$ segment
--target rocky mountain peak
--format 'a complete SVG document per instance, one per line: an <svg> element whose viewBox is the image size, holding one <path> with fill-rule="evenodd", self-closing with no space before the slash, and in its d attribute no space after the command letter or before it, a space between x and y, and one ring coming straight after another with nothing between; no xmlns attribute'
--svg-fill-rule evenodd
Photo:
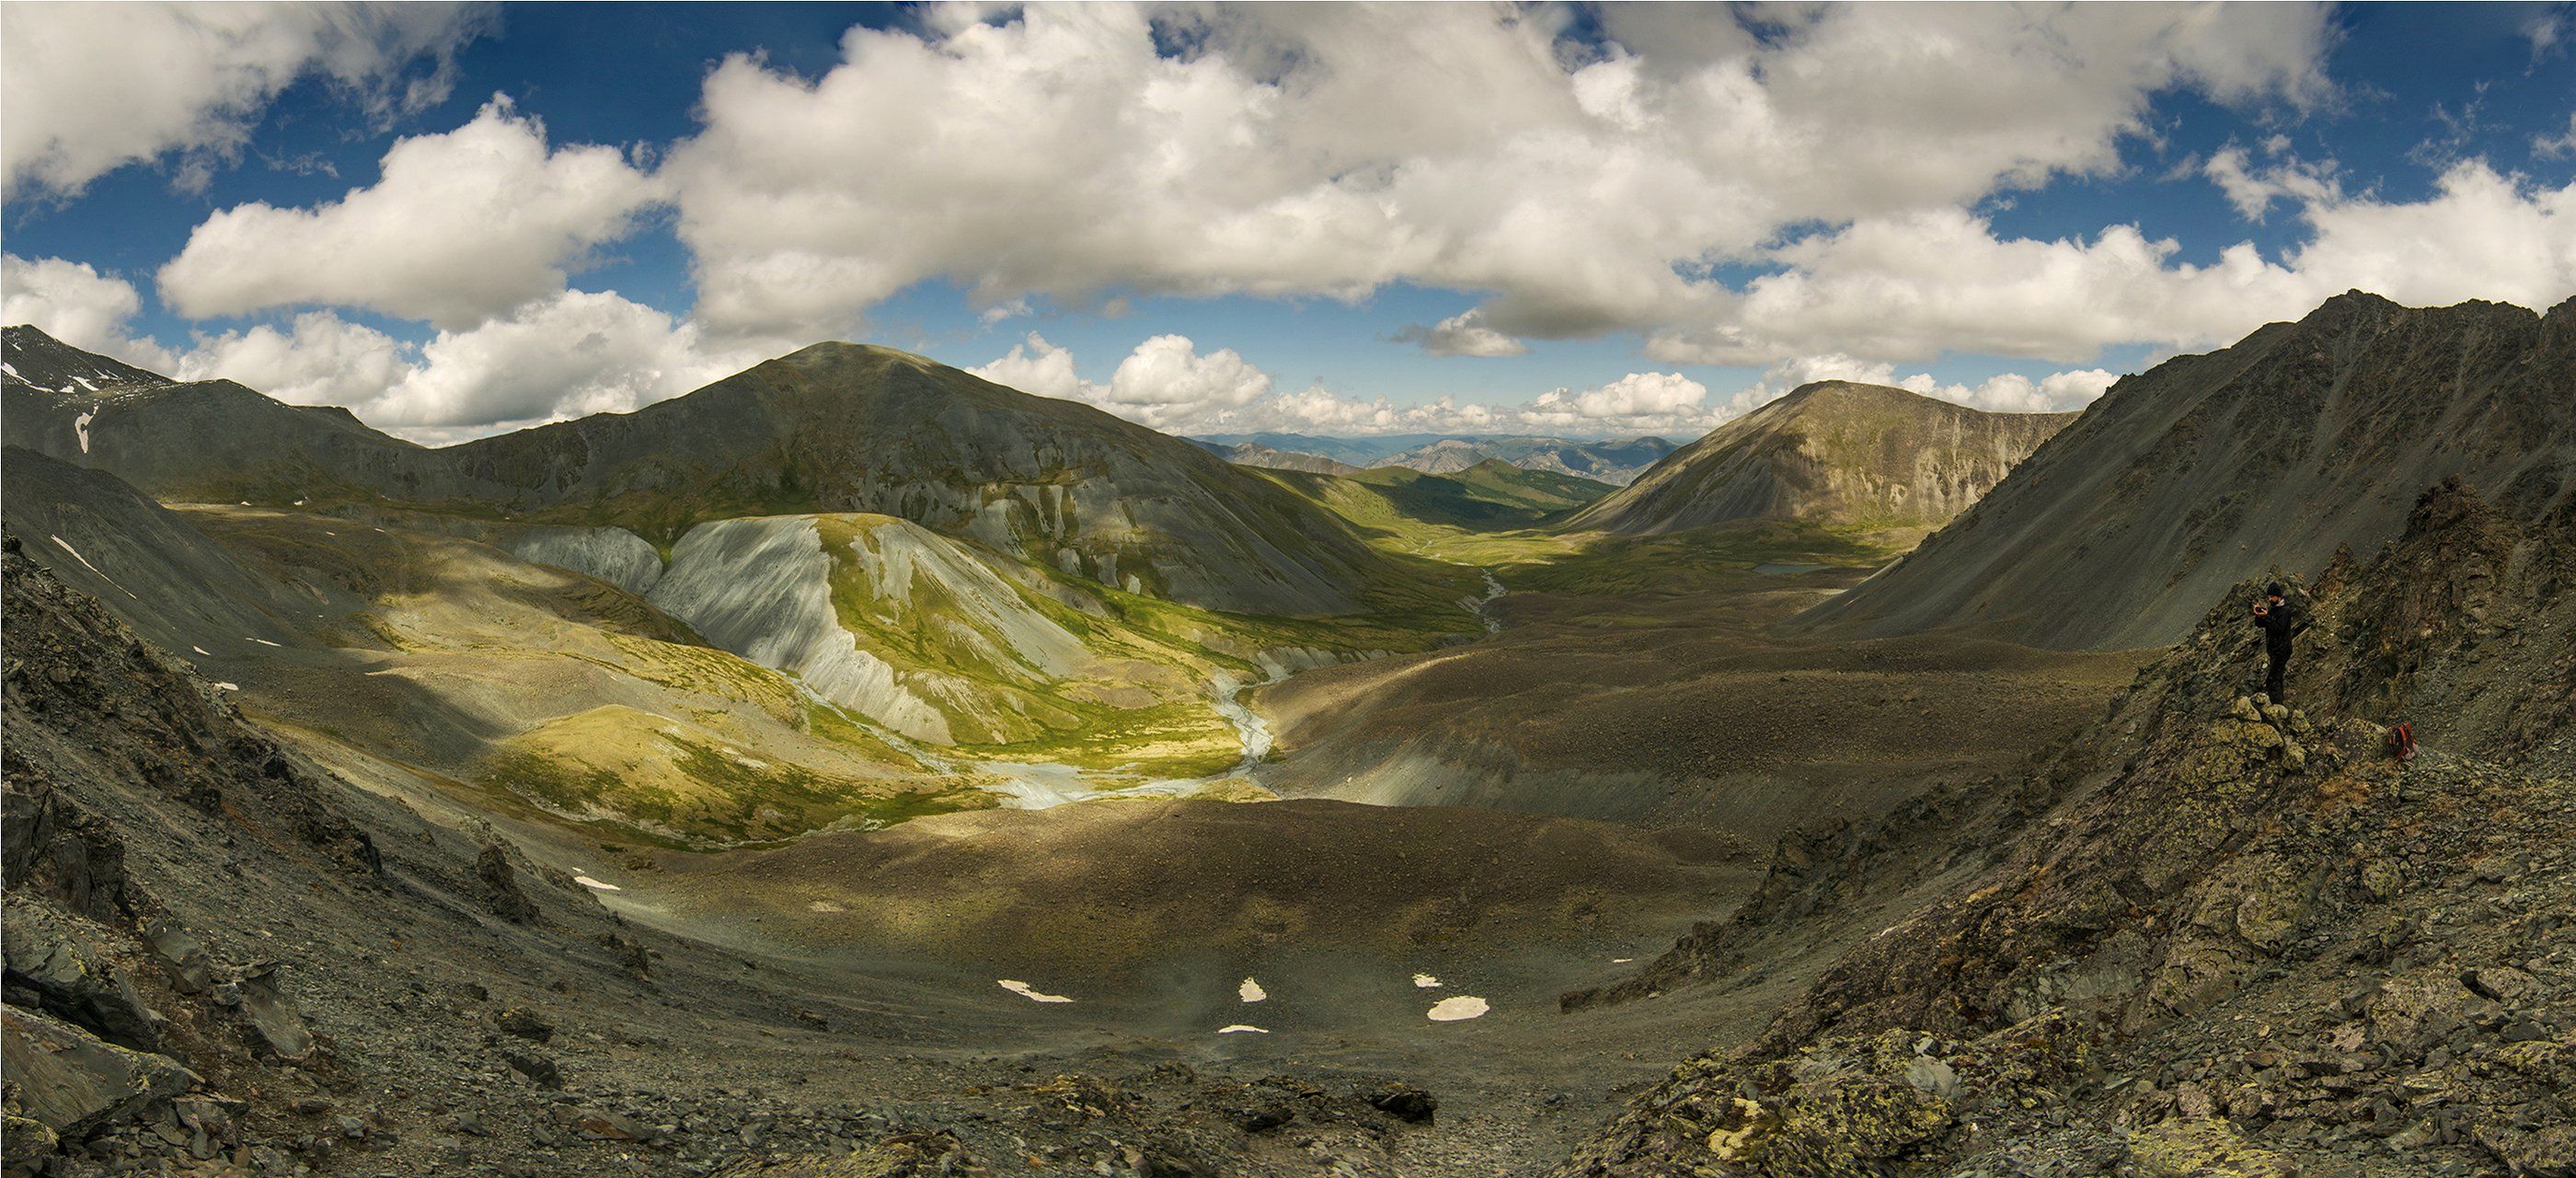
<svg viewBox="0 0 2576 1178"><path fill-rule="evenodd" d="M12 325L0 330L0 361L7 365L0 373L7 381L44 391L74 396L175 383L166 376L68 345L30 325Z"/></svg>
<svg viewBox="0 0 2576 1178"><path fill-rule="evenodd" d="M1595 503L1569 521L1568 527L1634 534L1662 533L1750 518L1817 519L1891 527L1939 525L1966 508L2055 432L2073 420L2074 414L1997 414L1974 409L1890 386L1822 380L1802 386L1664 458L1628 487Z"/></svg>

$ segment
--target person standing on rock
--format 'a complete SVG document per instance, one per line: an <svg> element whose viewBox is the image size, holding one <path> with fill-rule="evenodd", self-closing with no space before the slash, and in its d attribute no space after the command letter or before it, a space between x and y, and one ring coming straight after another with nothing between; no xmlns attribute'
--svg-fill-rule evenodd
<svg viewBox="0 0 2576 1178"><path fill-rule="evenodd" d="M2286 669L2291 656L2293 636L2308 627L2309 622L2303 609L2285 599L2285 586L2275 581L2266 587L2264 600L2253 606L2253 621L2263 631L2268 662L2266 692L2270 702L2286 704Z"/></svg>

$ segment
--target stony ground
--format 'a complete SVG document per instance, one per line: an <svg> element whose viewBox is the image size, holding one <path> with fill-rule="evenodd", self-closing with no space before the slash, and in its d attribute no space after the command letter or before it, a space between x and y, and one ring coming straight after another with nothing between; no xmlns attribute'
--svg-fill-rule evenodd
<svg viewBox="0 0 2576 1178"><path fill-rule="evenodd" d="M1319 669L1265 692L1261 704L1276 716L1281 751L1264 781L1287 794L1413 805L1463 805L1572 815L1653 826L1716 826L1760 844L1823 816L1877 814L1931 784L1975 779L2013 767L2034 749L2086 723L2139 666L2138 654L2048 652L1948 635L1841 644L1780 637L1777 623L1861 579L1863 570L1825 568L1778 574L1738 570L1681 591L1606 596L1518 592L1497 603L1509 624L1490 639L1456 649Z"/></svg>
<svg viewBox="0 0 2576 1178"><path fill-rule="evenodd" d="M808 896L763 890L761 864L789 852L708 857L670 872L581 833L475 812L456 797L358 788L242 717L231 699L17 553L7 553L8 1173L532 1175L769 1173L1496 1174L1555 1157L1660 1069L1674 1019L1747 1021L1687 1004L1575 1029L1553 1014L1551 995L1740 893L1752 874L1740 844L1534 816L1435 815L1358 830L1337 802L1279 807L1268 834L1230 821L1262 808L1162 801L1064 814L1116 846L1055 839L1068 934L1055 943L1074 1005L1036 1004L994 986L993 946L969 943L939 961L852 935L807 938L782 917L825 921ZM1035 882L1046 842L964 839L926 827L851 864L843 899L892 911L868 887L962 879L937 867L943 841L983 847L987 872ZM1221 926L1271 931L1212 961L1134 952L1133 924L1178 944L1217 945ZM769 920L685 911L697 886L779 902ZM1496 1009L1475 1022L1426 1023L1434 995L1475 991ZM1170 900L1172 889L1234 889L1277 921ZM1233 987L1249 971L1272 988L1263 1006L1241 1005ZM564 864L625 881L616 894L578 884ZM1030 887L1019 920L1044 916L1048 892ZM1214 1035L1220 1021L1267 1024L1268 1034ZM1084 927L1130 950L1082 952ZM1411 971L1447 972L1443 991L1416 989Z"/></svg>
<svg viewBox="0 0 2576 1178"><path fill-rule="evenodd" d="M2291 683L2313 714L2244 693L2259 656L2243 614L2256 586L2242 586L2087 729L2026 773L1928 796L1889 818L1786 840L1768 880L1731 920L1704 925L1628 983L1567 995L1574 1010L1729 984L1779 941L1809 943L1830 921L1883 920L1751 1043L1689 1060L1558 1172L1567 1175L2013 1175L2570 1174L2576 1156L2576 783L2563 772L2576 740L2556 718L2576 695L2576 628L2568 625L2571 550L2563 534L2514 528L2454 483L2425 495L2402 542L2367 563L2339 558L2315 586L2317 656ZM2404 717L2438 738L2411 761L2392 755L2387 722Z"/></svg>
<svg viewBox="0 0 2576 1178"><path fill-rule="evenodd" d="M1626 617L1563 598L1505 599L1516 625L1488 645L1299 679L1275 703L1288 731L1356 733L1368 692L1430 731L1499 741L1554 773L1591 754L1649 766L1641 826L1547 814L1581 778L1503 780L1494 804L1354 825L1347 804L1116 803L1017 825L990 814L710 857L651 850L522 815L478 816L470 800L354 759L317 763L193 674L11 549L7 552L6 1159L10 1175L1459 1175L1591 1175L2568 1174L2576 1083L2576 755L2569 549L2452 496L2428 497L2406 544L2317 578L2318 651L2293 680L2298 712L2250 697L2254 642L2234 600L2102 707L2138 660L1898 643L1807 649L1666 600ZM1688 819L1733 786L1770 860ZM1695 740L1765 772L1735 777L1654 760ZM1516 699L1527 724L1478 734L1481 683ZM1541 690L1551 658L1587 693L1625 697L1587 712ZM2407 715L2428 738L2412 763L2386 756L2383 724ZM1428 1023L1433 993L1489 998L1483 1019ZM1782 610L1843 574L1756 581ZM1631 712L1661 721L1587 736L1585 724ZM1035 1002L994 985L1006 977L1073 1002ZM1601 633L1649 633L1624 663ZM1837 732L1826 702L1837 687L1856 704ZM977 930L941 949L929 925Z"/></svg>

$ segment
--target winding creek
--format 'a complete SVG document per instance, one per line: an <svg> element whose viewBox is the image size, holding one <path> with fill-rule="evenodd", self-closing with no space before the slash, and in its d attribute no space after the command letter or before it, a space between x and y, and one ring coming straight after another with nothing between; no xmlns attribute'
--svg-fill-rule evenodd
<svg viewBox="0 0 2576 1178"><path fill-rule="evenodd" d="M1301 668L1263 657L1264 676L1256 680L1242 680L1222 671L1210 678L1211 707L1234 727L1243 750L1238 762L1220 773L1199 777L1138 780L1133 776L1064 764L997 761L967 762L969 768L997 779L989 789L1005 795L1004 808L1041 809L1107 796L1187 796L1228 781L1258 785L1257 770L1273 748L1274 736L1267 721L1242 699L1247 691L1281 682ZM1482 596L1462 599L1490 635L1503 629L1490 607L1508 591L1490 569L1479 569L1487 591ZM926 765L954 772L958 765L907 742L899 745Z"/></svg>
<svg viewBox="0 0 2576 1178"><path fill-rule="evenodd" d="M1247 691L1281 682L1299 670L1340 660L1322 652L1274 650L1255 656L1264 673L1259 679L1240 679L1230 672L1218 671L1209 681L1210 706L1234 728L1243 752L1235 764L1220 772L1198 777L1145 779L1136 774L1057 763L959 759L944 755L824 696L791 671L789 678L806 698L881 739L933 772L980 775L990 780L983 788L1002 795L1004 809L1036 810L1103 797L1188 796L1231 781L1258 787L1257 771L1275 745L1270 724L1243 700ZM1460 598L1460 603L1476 615L1487 634L1499 633L1503 626L1490 607L1509 591L1489 569L1478 569L1486 589L1481 596Z"/></svg>

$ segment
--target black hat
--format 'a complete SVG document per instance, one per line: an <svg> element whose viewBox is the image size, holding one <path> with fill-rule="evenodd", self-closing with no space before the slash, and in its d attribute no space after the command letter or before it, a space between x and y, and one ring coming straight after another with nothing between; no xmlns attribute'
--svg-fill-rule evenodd
<svg viewBox="0 0 2576 1178"><path fill-rule="evenodd" d="M2285 596L2285 586L2279 582L2274 582L2266 586L2265 596L2276 597Z"/></svg>

